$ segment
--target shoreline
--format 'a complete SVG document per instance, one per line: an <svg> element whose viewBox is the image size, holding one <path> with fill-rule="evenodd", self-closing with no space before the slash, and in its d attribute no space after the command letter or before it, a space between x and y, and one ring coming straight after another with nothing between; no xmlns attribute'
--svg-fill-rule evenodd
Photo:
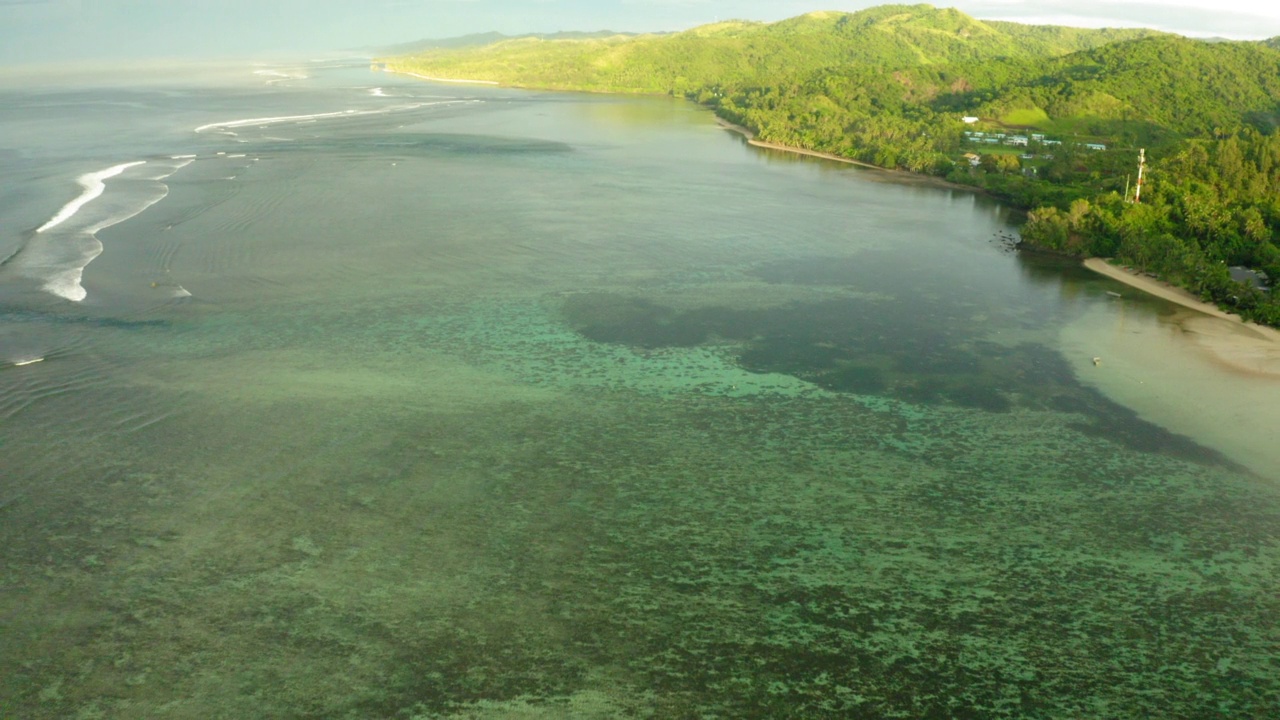
<svg viewBox="0 0 1280 720"><path fill-rule="evenodd" d="M1190 311L1175 314L1172 321L1199 349L1210 356L1216 364L1234 372L1280 380L1280 330L1250 322L1203 301L1189 292L1164 282L1111 264L1100 258L1086 258L1082 264L1087 269L1150 295L1166 300Z"/></svg>
<svg viewBox="0 0 1280 720"><path fill-rule="evenodd" d="M982 188L955 183L939 177L879 166L869 163L840 156L834 154L759 140L753 132L747 128L724 119L713 113L716 121L722 128L742 135L750 146L812 157L863 167L884 173L899 182L986 194Z"/></svg>
<svg viewBox="0 0 1280 720"><path fill-rule="evenodd" d="M1090 257L1083 260L1083 266L1092 271L1118 281L1149 294L1214 317L1256 327L1262 329L1269 329L1243 320L1240 316L1228 313L1214 305L1204 302L1188 291L1165 282L1112 264L1100 257Z"/></svg>
<svg viewBox="0 0 1280 720"><path fill-rule="evenodd" d="M392 74L405 75L431 82L436 82L460 84L475 84L496 86L500 84L495 81L463 79L431 77L408 71L400 70L395 70L384 66L383 71Z"/></svg>
<svg viewBox="0 0 1280 720"><path fill-rule="evenodd" d="M884 167L834 154L759 140L750 129L721 118L708 108L695 102L696 106L708 109L720 127L743 136L749 145L759 148L806 156L853 165L884 173L886 177L900 183L963 191L991 196L984 188L951 182L941 177ZM582 92L590 94L634 94L614 91L598 91L505 85L497 81L446 78L431 77L409 71L393 69L384 65L381 71L393 74L403 75L431 82L501 86L543 92Z"/></svg>
<svg viewBox="0 0 1280 720"><path fill-rule="evenodd" d="M1172 302L1192 312L1175 317L1173 321L1192 343L1226 370L1280 380L1280 331L1248 322L1200 300L1189 292L1160 281L1113 266L1100 258L1086 258L1083 267L1153 296ZM853 165L875 171L885 181L990 195L984 188L955 183L939 177L884 167L824 152L759 140L749 128L731 122L711 112L719 128L741 135L750 146ZM496 81L438 78L384 66L382 71L437 82L502 86ZM550 88L523 88L546 91Z"/></svg>

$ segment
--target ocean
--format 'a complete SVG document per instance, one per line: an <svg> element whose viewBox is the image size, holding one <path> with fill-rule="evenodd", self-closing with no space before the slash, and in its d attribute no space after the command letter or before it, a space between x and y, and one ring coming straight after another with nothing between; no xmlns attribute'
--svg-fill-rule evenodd
<svg viewBox="0 0 1280 720"><path fill-rule="evenodd" d="M1280 705L1280 472L1275 469L1280 383L1213 363L1179 324L1187 312L1088 272L1073 261L1015 250L1017 214L984 196L887 173L751 147L696 105L670 98L567 94L412 80L350 62L241 66L107 82L4 86L0 103L0 718L234 718L1263 717Z"/></svg>

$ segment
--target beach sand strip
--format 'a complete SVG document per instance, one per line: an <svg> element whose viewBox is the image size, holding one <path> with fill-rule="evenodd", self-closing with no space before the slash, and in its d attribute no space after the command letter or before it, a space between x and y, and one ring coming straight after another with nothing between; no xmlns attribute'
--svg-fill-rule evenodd
<svg viewBox="0 0 1280 720"><path fill-rule="evenodd" d="M1113 265L1100 258L1088 258L1083 263L1086 268L1141 291L1195 311L1195 313L1176 313L1171 320L1194 342L1224 368L1239 372L1280 380L1280 331L1243 320L1237 315L1231 314L1201 300L1189 292L1153 278Z"/></svg>

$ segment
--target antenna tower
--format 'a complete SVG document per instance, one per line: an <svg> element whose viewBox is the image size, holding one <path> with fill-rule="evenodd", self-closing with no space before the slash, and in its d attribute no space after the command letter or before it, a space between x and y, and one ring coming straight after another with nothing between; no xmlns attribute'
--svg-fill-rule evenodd
<svg viewBox="0 0 1280 720"><path fill-rule="evenodd" d="M1139 163L1138 172L1133 201L1135 204L1140 203L1140 198L1145 166L1145 149L1140 149L1139 154Z"/></svg>

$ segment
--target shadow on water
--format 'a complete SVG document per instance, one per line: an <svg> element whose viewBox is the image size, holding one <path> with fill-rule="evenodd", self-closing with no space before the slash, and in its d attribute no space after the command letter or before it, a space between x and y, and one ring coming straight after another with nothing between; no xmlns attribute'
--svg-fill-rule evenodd
<svg viewBox="0 0 1280 720"><path fill-rule="evenodd" d="M0 322L9 327L19 326L27 324L69 325L126 330L139 330L172 327L172 320L164 318L134 319L107 315L96 316L80 312L44 312L27 308L6 307L0 306Z"/></svg>
<svg viewBox="0 0 1280 720"><path fill-rule="evenodd" d="M674 308L646 298L607 293L585 293L569 297L562 308L566 319L579 334L593 341L646 348L685 347L716 343L735 346L737 363L750 372L788 374L832 391L887 397L916 404L957 406L998 413L1020 408L1057 411L1079 415L1075 430L1145 452L1158 452L1206 464L1235 466L1219 453L1148 422L1080 382L1061 352L1037 342L1000 343L984 337L988 328L974 327L972 306L958 300L953 287L930 285L930 292L907 292L873 260L807 259L763 266L756 273L768 282L857 287L873 296L835 296L826 300L759 309L737 309L726 307ZM894 300L877 297L878 293L892 294Z"/></svg>

